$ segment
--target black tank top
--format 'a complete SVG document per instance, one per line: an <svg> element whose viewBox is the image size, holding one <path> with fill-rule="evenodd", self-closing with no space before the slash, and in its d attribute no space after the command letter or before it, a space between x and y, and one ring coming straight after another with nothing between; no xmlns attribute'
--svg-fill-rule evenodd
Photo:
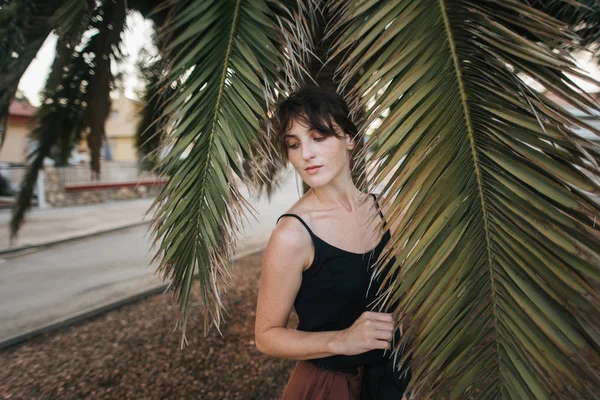
<svg viewBox="0 0 600 400"><path fill-rule="evenodd" d="M294 307L299 319L297 330L314 332L343 330L351 326L364 311L376 311L374 304L382 275L371 283L371 272L381 252L391 235L388 227L377 246L369 252L360 254L343 250L326 242L314 234L305 222L296 214L284 214L279 217L290 216L299 220L306 228L312 239L315 251L312 265L302 273L302 282L294 302ZM373 350L362 354L350 356L338 355L310 360L314 364L322 368L345 372L355 372L357 366L377 361L384 356L384 350ZM385 266L386 270L394 262L394 258ZM379 212L386 228L387 225L380 210ZM372 194L378 207L376 196Z"/></svg>

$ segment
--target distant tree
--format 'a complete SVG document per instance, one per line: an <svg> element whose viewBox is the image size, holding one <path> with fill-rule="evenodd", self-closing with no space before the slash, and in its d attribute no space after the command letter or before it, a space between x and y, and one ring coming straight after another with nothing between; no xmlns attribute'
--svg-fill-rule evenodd
<svg viewBox="0 0 600 400"><path fill-rule="evenodd" d="M160 158L162 131L161 116L164 116L164 111L163 104L166 98L172 95L175 90L171 88L163 93L157 94L157 90L162 78L163 72L167 70L167 62L157 54L153 55L144 48L141 53L137 65L140 77L144 84L144 90L138 92L138 96L144 105L139 112L141 118L136 131L136 145L140 169L145 170L154 170L158 165ZM158 40L156 35L154 35L154 43Z"/></svg>

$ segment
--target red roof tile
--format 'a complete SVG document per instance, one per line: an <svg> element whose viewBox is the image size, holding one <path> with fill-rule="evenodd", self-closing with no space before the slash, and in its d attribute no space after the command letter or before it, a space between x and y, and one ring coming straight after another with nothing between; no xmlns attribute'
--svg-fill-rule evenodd
<svg viewBox="0 0 600 400"><path fill-rule="evenodd" d="M20 116L31 117L35 116L36 112L37 112L37 108L24 101L13 100L9 106L9 116Z"/></svg>

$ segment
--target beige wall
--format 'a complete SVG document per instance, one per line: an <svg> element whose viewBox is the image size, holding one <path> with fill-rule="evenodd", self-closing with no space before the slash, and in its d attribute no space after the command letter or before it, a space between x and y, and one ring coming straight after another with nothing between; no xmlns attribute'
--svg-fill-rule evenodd
<svg viewBox="0 0 600 400"><path fill-rule="evenodd" d="M135 162L137 158L135 147L135 141L134 137L109 137L109 141L112 152L113 160L116 161L128 161Z"/></svg>
<svg viewBox="0 0 600 400"><path fill-rule="evenodd" d="M133 162L137 161L135 145L135 135L139 118L137 114L140 106L136 101L129 99L120 93L117 98L112 99L111 113L107 119L105 127L113 155L114 161L128 161ZM12 118L8 120L6 139L1 149L0 147L0 162L22 163L26 163L26 148L27 136L30 130L33 129L34 123ZM87 144L84 138L78 147L87 149Z"/></svg>
<svg viewBox="0 0 600 400"><path fill-rule="evenodd" d="M139 119L138 115L139 103L129 99L120 93L118 98L112 100L111 112L107 120L105 127L108 138L110 143L114 161L137 161L135 146L135 135Z"/></svg>
<svg viewBox="0 0 600 400"><path fill-rule="evenodd" d="M33 129L34 124L32 122L16 121L12 120L9 118L5 140L0 151L0 162L21 163L26 163L26 150L27 136L31 129Z"/></svg>

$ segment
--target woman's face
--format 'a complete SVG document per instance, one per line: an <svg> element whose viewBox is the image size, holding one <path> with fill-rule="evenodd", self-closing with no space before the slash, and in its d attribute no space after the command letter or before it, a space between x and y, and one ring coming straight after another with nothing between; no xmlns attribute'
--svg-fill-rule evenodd
<svg viewBox="0 0 600 400"><path fill-rule="evenodd" d="M335 136L325 136L318 131L310 128L302 120L294 119L291 128L285 136L286 147L289 160L301 177L303 181L313 188L324 186L346 170L350 173L350 150L354 149L354 144L349 135L344 133L334 121L333 125L338 135L343 135L343 139Z"/></svg>

